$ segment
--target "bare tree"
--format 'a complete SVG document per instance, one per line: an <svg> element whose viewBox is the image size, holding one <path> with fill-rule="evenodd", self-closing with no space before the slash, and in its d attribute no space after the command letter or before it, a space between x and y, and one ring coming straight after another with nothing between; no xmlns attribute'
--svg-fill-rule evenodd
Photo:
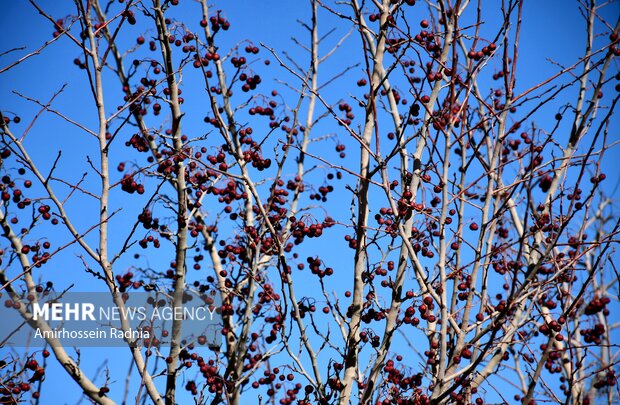
<svg viewBox="0 0 620 405"><path fill-rule="evenodd" d="M223 11L207 3L173 0L123 1L75 0L73 15L59 20L40 2L30 0L31 10L55 29L50 40L19 57L20 48L5 52L2 75L44 57L47 48L63 47L77 55L71 80L87 83L80 93L84 111L62 111L54 107L67 88L41 78L44 87L57 90L47 102L15 90L14 94L40 109L25 121L7 104L0 111L2 172L0 221L5 242L0 278L5 307L15 310L33 330L51 330L46 320L34 319L32 306L51 290L65 288L66 279L48 280L44 269L71 252L85 277L92 277L110 294L118 310L126 311L126 291L162 290L169 295L175 308L182 307L187 289L217 290L223 344L210 352L183 340L183 323L176 319L169 328L169 345L126 339L131 361L141 378L122 386L89 378L57 338L46 339L52 350L7 351L2 362L1 404L44 399L45 360L51 353L92 403L124 402L165 404L194 403L369 404L478 404L494 402L586 404L618 402L618 349L610 310L620 294L614 258L620 222L604 171L617 138L613 124L620 90L618 67L620 20L618 2L566 2L584 17L583 49L572 65L554 64L556 73L544 78L520 61L524 1L506 0L490 5L462 0L387 0L330 2L314 0L301 4L294 53L248 39L232 38L233 10ZM62 150L38 161L41 148L55 148L38 121L47 114L87 138L91 149L70 158ZM79 177L57 174L66 165L87 172ZM539 81L527 89L516 82L523 75ZM200 17L183 21L176 10Z"/></svg>

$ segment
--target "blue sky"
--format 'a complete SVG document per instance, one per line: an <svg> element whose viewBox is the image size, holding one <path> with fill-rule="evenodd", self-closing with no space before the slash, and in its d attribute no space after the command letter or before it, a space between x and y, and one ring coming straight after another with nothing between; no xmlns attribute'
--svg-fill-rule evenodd
<svg viewBox="0 0 620 405"><path fill-rule="evenodd" d="M85 125L96 129L96 116L93 105L87 101L89 96L85 76L73 64L73 59L80 56L79 51L64 38L20 66L0 76L0 109L18 113L26 123L38 112L38 107L11 92L16 91L29 97L46 101L65 83L69 85L52 106ZM569 7L566 0L525 1L518 69L517 93L556 73L559 68L548 60L564 65L573 64L584 47L583 32L584 22L574 6ZM264 43L280 52L286 51L299 59L303 54L290 38L305 35L294 20L308 18L308 1L260 1L239 0L218 4L232 24L230 31L223 38L223 47L231 46L241 39L250 38L254 44ZM58 151L63 151L57 172L59 177L77 180L88 170L85 151L92 150L96 141L49 113L41 115L26 141L34 160L40 162L44 173L49 169ZM13 1L4 4L0 22L5 32L0 51L26 45L26 50L0 57L0 68L11 62L16 55L35 50L38 45L51 39L53 26L36 12L28 2ZM80 259L70 250L59 255L54 265L45 269L45 277L57 281L57 288L65 288L74 282L82 291L99 290L104 286L80 270ZM49 368L43 394L43 404L78 403L81 395L68 376L54 363ZM328 241L308 243L308 251L320 251L324 260L337 269L350 267L352 254L343 240L344 230L334 230ZM125 374L130 365L126 349L106 348L107 365L114 371L115 388L113 398L120 401ZM75 222L84 227L97 219L97 200L86 198L74 198L66 205ZM355 33L351 39L325 67L322 73L326 78L340 71L349 60L360 60ZM134 202L128 206L120 195L112 200L122 211L111 225L114 247L123 241L121 230L124 218L133 218L142 206ZM201 118L208 113L207 105L187 102L188 117L184 122L186 133L196 136L206 131ZM92 378L102 369L102 349L81 348L83 370ZM336 29L321 51L325 51L349 30L340 20L323 12L320 21L323 30ZM264 92L274 87L277 79L293 81L291 75L277 68L273 57L267 57L273 62L270 69L260 66L260 72L266 74ZM47 1L40 5L55 18L61 18L73 13L72 1ZM620 177L613 162L620 158L618 148L613 148L607 155L608 190L613 193ZM196 29L200 16L199 6L190 1L191 5L175 12L180 20L186 21ZM535 115L534 119L546 126L563 103L557 99ZM140 266L165 268L170 256L154 254L141 255ZM349 83L337 80L325 91L329 98L346 97L350 91ZM483 25L482 32L495 26L497 15L492 2L484 6L487 24ZM107 94L110 106L118 105L119 85L113 84ZM351 201L351 195L342 187L334 193L331 201ZM619 2L607 6L605 16L614 21L620 11ZM203 89L184 87L188 100L198 100ZM120 148L118 154L113 157L113 166L134 156ZM412 22L429 15L423 8L416 7L410 11ZM332 278L336 289L351 282L345 273ZM139 25L129 28L131 37L127 44L133 44L133 37L148 33ZM96 189L98 180L90 173L83 184ZM298 286L312 279L307 271L298 275ZM120 262L120 266L130 267L132 262L129 258ZM612 121L612 128L620 128L617 116ZM68 240L69 236L59 231L58 238ZM620 141L620 136L612 130L609 135ZM319 127L328 134L337 130ZM613 85L604 90L613 94ZM349 159L354 159L355 152L351 149ZM557 134L568 133L568 127ZM308 295L314 293L310 290L302 292ZM101 383L102 377L100 373L96 379ZM331 143L328 152L333 153Z"/></svg>

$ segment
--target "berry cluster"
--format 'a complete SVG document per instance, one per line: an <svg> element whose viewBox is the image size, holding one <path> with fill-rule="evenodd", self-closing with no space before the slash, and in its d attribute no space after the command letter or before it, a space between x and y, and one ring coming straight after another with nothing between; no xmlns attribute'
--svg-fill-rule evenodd
<svg viewBox="0 0 620 405"><path fill-rule="evenodd" d="M145 190L143 185L136 182L133 175L125 174L120 182L122 190L130 194L137 192L139 194L144 194Z"/></svg>
<svg viewBox="0 0 620 405"><path fill-rule="evenodd" d="M584 337L584 342L589 343L593 343L596 345L600 345L606 330L604 324L598 323L592 328L584 329L580 330L580 335Z"/></svg>
<svg viewBox="0 0 620 405"><path fill-rule="evenodd" d="M595 296L587 305L584 310L585 315L594 315L602 311L605 316L609 316L609 311L606 307L611 301L609 297L601 297Z"/></svg>

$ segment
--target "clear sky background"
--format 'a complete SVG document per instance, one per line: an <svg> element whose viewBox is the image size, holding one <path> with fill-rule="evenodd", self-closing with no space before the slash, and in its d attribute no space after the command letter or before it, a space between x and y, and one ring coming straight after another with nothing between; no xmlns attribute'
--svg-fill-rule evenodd
<svg viewBox="0 0 620 405"><path fill-rule="evenodd" d="M85 102L90 96L83 73L73 65L73 59L81 56L77 48L64 38L0 77L0 109L17 113L22 117L22 122L29 122L40 108L11 92L15 91L32 98L46 101L65 83L69 84L54 104L54 108L92 128L96 128L96 116L92 103ZM549 60L566 66L575 62L584 49L584 22L573 1L565 0L526 0L519 54L517 93L555 74L559 68ZM291 40L292 35L305 39L295 19L308 20L309 8L307 1L237 0L218 3L231 23L231 30L222 38L228 47L245 38L251 38L254 44L264 43L279 52L287 51L297 58L303 55ZM40 117L26 143L35 161L40 161L45 172L59 151L63 151L57 176L76 180L86 171L85 150L92 150L95 141L47 112ZM39 45L52 38L53 27L26 1L4 1L0 19L3 35L0 44L0 52L25 45L26 50L0 57L0 68L12 61L16 55L35 50ZM83 370L100 384L103 380L102 367L107 365L113 371L114 388L112 398L121 403L123 381L130 366L127 349L80 349ZM73 252L65 252L45 269L45 278L55 280L57 290L76 284L81 291L102 290L104 286L82 271L79 258ZM68 376L51 360L42 394L42 404L75 404L81 401L80 392ZM350 269L352 252L346 248L342 230L333 230L333 235L322 241L308 243L308 249L318 249L332 267ZM200 102L201 87L192 88L185 86L187 117L184 121L185 133L199 135L206 130L201 118L209 112L205 101ZM340 71L349 60L361 60L356 40L350 40L321 72L325 78ZM97 209L97 201L82 198L70 200L67 208L82 226L93 223ZM605 165L610 180L605 185L614 197L620 179L618 165L620 154L617 147L608 152ZM40 6L56 18L62 18L74 12L73 1L40 1ZM320 23L323 30L336 29L328 43L334 43L349 30L342 22L322 11ZM272 69L259 68L266 77L264 91L268 91L276 79L293 81L290 75L278 68L270 56ZM183 7L184 14L176 16L196 30L201 16L199 5L192 2L193 7ZM564 103L557 100L541 110L534 118L545 126ZM142 266L166 266L170 256L159 256L151 250L140 258ZM349 94L351 82L336 82L326 90L331 99ZM498 17L493 6L494 0L482 1L489 27L494 27ZM135 217L141 206L125 206L121 195L112 201L125 210L120 216ZM620 11L620 2L616 1L605 8L607 19L614 22ZM119 86L115 83L107 94L110 106L118 106ZM414 7L411 17L413 22L429 16L424 7ZM350 285L350 273L343 273L330 280L335 284ZM121 150L114 158L113 165L135 156ZM610 136L619 141L619 120L615 115ZM351 200L350 194L342 188L331 198ZM135 37L150 32L142 31L144 24L129 28ZM96 189L97 183L91 172L85 184ZM612 84L603 91L611 93L615 91ZM569 136L566 127L558 136ZM127 259L121 264L128 267L132 264ZM302 284L309 272L300 275ZM311 295L313 291L305 291L300 295ZM68 240L68 235L58 235L63 240ZM119 221L111 227L123 225ZM611 69L618 69L617 62Z"/></svg>

